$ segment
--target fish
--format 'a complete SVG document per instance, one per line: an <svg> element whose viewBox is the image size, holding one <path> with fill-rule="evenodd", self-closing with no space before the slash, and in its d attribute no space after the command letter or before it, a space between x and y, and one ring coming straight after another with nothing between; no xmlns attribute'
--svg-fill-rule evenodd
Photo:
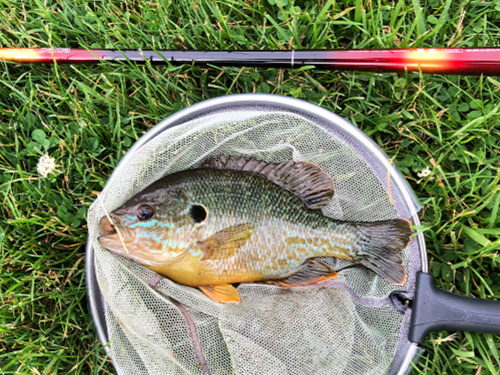
<svg viewBox="0 0 500 375"><path fill-rule="evenodd" d="M337 257L365 267L392 283L404 284L407 277L400 252L407 246L413 233L410 221L402 218L375 222L352 222L336 220L324 215L322 210L334 197L334 182L330 175L313 163L292 160L280 163L273 163L247 157L228 157L224 155L205 163L198 168L176 172L159 179L99 221L99 243L110 251L130 259L180 284L198 288L214 301L222 303L241 302L235 283L258 282L285 287L308 285L338 276L337 272L318 261L317 257Z"/></svg>

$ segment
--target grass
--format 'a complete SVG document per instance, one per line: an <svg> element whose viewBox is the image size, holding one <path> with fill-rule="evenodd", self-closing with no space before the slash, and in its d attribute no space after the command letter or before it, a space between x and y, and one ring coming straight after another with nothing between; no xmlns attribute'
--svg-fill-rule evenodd
<svg viewBox="0 0 500 375"><path fill-rule="evenodd" d="M86 234L86 211L125 152L146 131L166 117L187 106L209 98L238 93L259 92L293 96L320 105L346 118L372 137L397 164L425 206L421 214L430 260L430 269L441 288L465 295L493 299L500 299L499 257L500 239L500 125L500 79L492 77L357 73L316 70L297 71L277 69L143 66L108 63L97 66L35 66L1 62L0 75L0 247L0 374L92 374L115 373L94 332L86 301L84 265ZM4 0L0 5L0 47L58 47L192 49L300 49L499 46L500 1L402 0L302 1L298 0L148 1ZM424 346L427 351L416 372L428 374L497 374L500 367L500 337L473 333L436 332L429 336ZM58 163L55 172L44 179L37 171L38 158L47 153ZM417 174L428 166L431 175L421 178Z"/></svg>

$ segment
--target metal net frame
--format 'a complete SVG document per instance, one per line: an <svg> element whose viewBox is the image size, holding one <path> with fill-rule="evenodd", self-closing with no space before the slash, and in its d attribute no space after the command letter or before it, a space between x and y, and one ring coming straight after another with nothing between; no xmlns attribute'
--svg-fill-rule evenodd
<svg viewBox="0 0 500 375"><path fill-rule="evenodd" d="M272 163L291 160L312 162L331 175L335 183L335 198L322 210L325 215L339 220L374 221L404 217L418 224L419 203L399 173L380 149L361 132L342 118L309 103L277 96L248 94L213 99L181 111L156 126L135 144L112 174L100 196L88 212L89 246L92 252L91 280L97 280L90 289L94 318L101 327L101 341L109 341L108 347L118 374L381 374L402 361L412 345L406 338L411 311L399 299L412 297L416 272L425 265L425 248L421 237L413 239L403 254L404 264L409 276L405 285L395 285L360 267L344 270L337 278L308 286L287 288L256 283L239 285L240 304L219 304L210 300L201 291L164 279L152 288L155 273L140 265L101 248L97 241L99 220L106 210L111 211L161 177L179 171L198 167L207 160L222 155L255 157ZM350 263L336 258L318 258L332 269L339 269Z"/></svg>

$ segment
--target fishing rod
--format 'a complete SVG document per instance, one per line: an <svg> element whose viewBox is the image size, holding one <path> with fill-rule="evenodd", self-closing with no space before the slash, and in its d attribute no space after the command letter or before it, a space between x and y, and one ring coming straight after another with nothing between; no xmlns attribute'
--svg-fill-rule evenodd
<svg viewBox="0 0 500 375"><path fill-rule="evenodd" d="M185 64L206 65L290 68L299 68L305 66L312 66L317 68L352 71L391 72L420 71L424 73L470 75L500 75L500 48L439 48L397 49L309 50L218 51L130 50L118 50L55 48L2 48L0 52L0 60L24 63L94 64L104 61L128 61L138 63L166 64L168 63L176 65Z"/></svg>

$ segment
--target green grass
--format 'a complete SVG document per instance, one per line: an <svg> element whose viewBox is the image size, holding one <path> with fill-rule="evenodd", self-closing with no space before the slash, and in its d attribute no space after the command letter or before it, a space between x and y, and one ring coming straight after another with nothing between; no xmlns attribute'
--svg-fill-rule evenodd
<svg viewBox="0 0 500 375"><path fill-rule="evenodd" d="M107 63L97 66L42 66L1 63L0 74L0 263L0 374L98 374L115 372L98 341L87 309L84 267L87 210L122 156L146 130L180 109L209 98L238 93L261 92L297 97L319 105L346 118L372 137L393 158L425 206L421 214L430 260L430 269L443 289L470 296L499 300L500 196L500 78L404 74L384 74L242 68L141 66ZM500 2L475 0L349 1L252 0L194 1L4 0L0 5L0 47L60 47L189 49L324 49L343 48L499 46ZM418 366L420 374L495 374L500 367L500 337L466 332L447 339L451 332L433 333L424 345L428 353ZM37 173L37 162L45 152L56 159L57 171L45 179ZM421 180L417 173L429 166L431 175Z"/></svg>

